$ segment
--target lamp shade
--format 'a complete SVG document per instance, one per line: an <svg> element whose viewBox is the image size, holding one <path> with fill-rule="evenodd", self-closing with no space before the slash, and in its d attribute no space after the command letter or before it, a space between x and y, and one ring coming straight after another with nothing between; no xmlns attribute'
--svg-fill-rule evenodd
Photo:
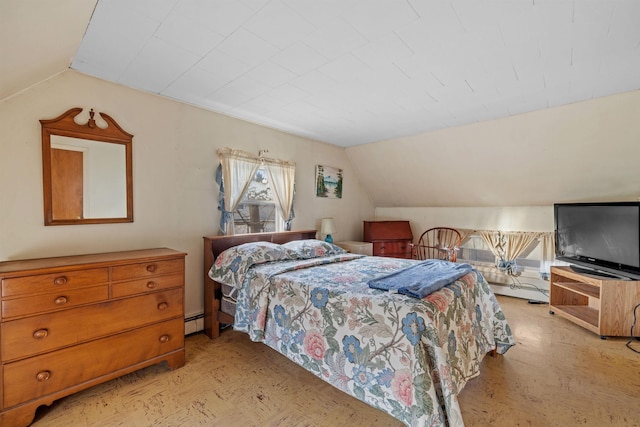
<svg viewBox="0 0 640 427"><path fill-rule="evenodd" d="M336 232L335 224L333 218L323 218L321 222L321 227L320 234L326 236L330 236ZM332 240L331 236L328 238ZM325 240L329 241L326 237Z"/></svg>

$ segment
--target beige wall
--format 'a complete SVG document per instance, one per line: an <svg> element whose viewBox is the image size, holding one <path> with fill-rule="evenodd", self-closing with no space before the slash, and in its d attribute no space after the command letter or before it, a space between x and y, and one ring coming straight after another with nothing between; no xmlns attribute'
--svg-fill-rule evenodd
<svg viewBox="0 0 640 427"><path fill-rule="evenodd" d="M637 162L640 157L640 90L485 122L348 148L346 150L363 184L372 196L376 207L400 207L549 206L556 202L603 200L635 200L640 194L640 169Z"/></svg>
<svg viewBox="0 0 640 427"><path fill-rule="evenodd" d="M539 232L554 231L553 206L507 206L505 207L439 207L389 208L379 207L375 209L376 219L395 219L410 220L415 242L426 229L440 226L470 229L497 229L507 231L534 231ZM534 300L548 301L548 296L539 291L549 289L549 281L542 280L537 272L531 271L526 272L515 281L506 275L492 268L485 268L480 271L492 285L493 290L499 294ZM542 259L541 247L539 246L530 253L530 259ZM519 288L511 285L522 285Z"/></svg>
<svg viewBox="0 0 640 427"><path fill-rule="evenodd" d="M255 153L262 149L269 150L268 156L295 161L297 165L294 229L318 228L320 218L331 216L336 220L338 240L353 240L361 236L362 218L373 216L373 204L358 182L353 169L342 148L294 136L113 84L72 71L67 71L0 102L0 260L19 259L166 246L187 252L186 291L186 315L195 315L203 311L202 270L202 235L217 234L219 219L214 173L218 162L216 148L227 146ZM109 114L127 131L133 134L134 222L129 224L112 224L44 227L43 211L40 119L54 118L73 107L91 108ZM314 176L316 163L344 169L343 199L319 199L314 196Z"/></svg>
<svg viewBox="0 0 640 427"><path fill-rule="evenodd" d="M375 214L377 219L404 219L410 221L415 240L419 237L421 233L429 228L440 226L471 229L497 229L507 231L553 231L553 206L516 206L514 207L438 207L424 208L418 207L394 208L376 207Z"/></svg>

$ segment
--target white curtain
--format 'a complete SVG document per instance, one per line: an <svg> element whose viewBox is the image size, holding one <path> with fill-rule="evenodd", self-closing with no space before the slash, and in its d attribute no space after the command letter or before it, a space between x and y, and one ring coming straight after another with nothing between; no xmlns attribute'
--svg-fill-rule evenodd
<svg viewBox="0 0 640 427"><path fill-rule="evenodd" d="M285 229L290 230L290 222L292 218L292 212L295 183L295 164L290 162L275 162L271 161L265 161L265 165L270 177L270 185L275 195L282 217L285 221L286 225Z"/></svg>
<svg viewBox="0 0 640 427"><path fill-rule="evenodd" d="M232 212L236 210L239 203L243 197L260 164L258 160L250 154L239 150L235 150L228 148L218 149L218 153L222 167L222 175L224 186L224 210L223 214L225 218L225 234L230 235L234 234L233 217Z"/></svg>
<svg viewBox="0 0 640 427"><path fill-rule="evenodd" d="M465 243L471 236L471 235L476 234L476 230L470 229L466 229L456 228L456 230L460 233L461 237L461 245Z"/></svg>
<svg viewBox="0 0 640 427"><path fill-rule="evenodd" d="M524 232L516 231L506 232L498 230L481 230L456 228L461 233L463 245L472 235L480 235L499 262L496 267L509 272L508 267L515 268L515 260L536 240L542 244L542 255L540 263L540 276L543 278L548 278L550 271L550 266L559 263L555 261L555 237L553 232Z"/></svg>
<svg viewBox="0 0 640 427"><path fill-rule="evenodd" d="M542 260L540 264L540 275L545 279L549 277L550 273L550 267L556 263L555 258L555 233L545 233L541 236L542 246Z"/></svg>
<svg viewBox="0 0 640 427"><path fill-rule="evenodd" d="M516 260L535 240L536 242L542 233L534 232L514 232L492 231L482 230L478 232L485 241L494 255L497 257L497 268L500 270L512 275L517 275L516 268Z"/></svg>
<svg viewBox="0 0 640 427"><path fill-rule="evenodd" d="M295 163L281 160L255 156L246 152L225 147L217 151L222 167L222 173L224 208L222 213L225 226L221 231L226 235L234 234L233 213L247 191L251 182L260 166L264 165L270 178L270 186L275 196L277 204L283 219L286 223L285 229L289 230L293 213L293 203L295 183Z"/></svg>

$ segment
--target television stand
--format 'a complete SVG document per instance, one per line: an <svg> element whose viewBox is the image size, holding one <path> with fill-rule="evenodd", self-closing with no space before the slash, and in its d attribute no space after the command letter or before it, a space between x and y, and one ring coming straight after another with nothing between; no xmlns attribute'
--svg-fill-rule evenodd
<svg viewBox="0 0 640 427"><path fill-rule="evenodd" d="M609 273L594 269L584 267L580 267L575 265L570 265L571 270L577 273L582 274L588 274L601 277L614 279L621 280L631 280L628 278L619 276Z"/></svg>
<svg viewBox="0 0 640 427"><path fill-rule="evenodd" d="M640 301L640 281L600 277L593 275L591 271L586 274L575 272L571 267L551 267L549 310L550 314L556 314L604 338L608 336L618 336L631 337L640 337L640 324L636 324L632 332L631 327L634 323L634 308Z"/></svg>

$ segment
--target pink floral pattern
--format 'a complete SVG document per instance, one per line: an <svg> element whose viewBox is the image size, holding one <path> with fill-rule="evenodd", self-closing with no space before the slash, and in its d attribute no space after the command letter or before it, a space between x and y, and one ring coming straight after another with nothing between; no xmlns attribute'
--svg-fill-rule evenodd
<svg viewBox="0 0 640 427"><path fill-rule="evenodd" d="M325 347L325 342L324 338L321 333L317 330L311 330L306 333L304 340L304 348L306 353L310 356L319 361L322 361L324 357L326 348Z"/></svg>
<svg viewBox="0 0 640 427"><path fill-rule="evenodd" d="M412 377L410 371L406 370L400 370L396 372L394 377L391 382L391 386L394 396L400 401L404 404L409 407L413 404L413 392Z"/></svg>
<svg viewBox="0 0 640 427"><path fill-rule="evenodd" d="M457 395L468 380L479 374L480 364L485 354L495 349L502 355L514 344L512 334L495 296L482 276L474 271L422 300L368 288L368 280L414 264L413 260L371 257L343 253L302 260L281 261L255 265L248 270L245 284L240 288L234 328L248 333L252 340L265 343L332 385L412 426L463 426Z"/></svg>

